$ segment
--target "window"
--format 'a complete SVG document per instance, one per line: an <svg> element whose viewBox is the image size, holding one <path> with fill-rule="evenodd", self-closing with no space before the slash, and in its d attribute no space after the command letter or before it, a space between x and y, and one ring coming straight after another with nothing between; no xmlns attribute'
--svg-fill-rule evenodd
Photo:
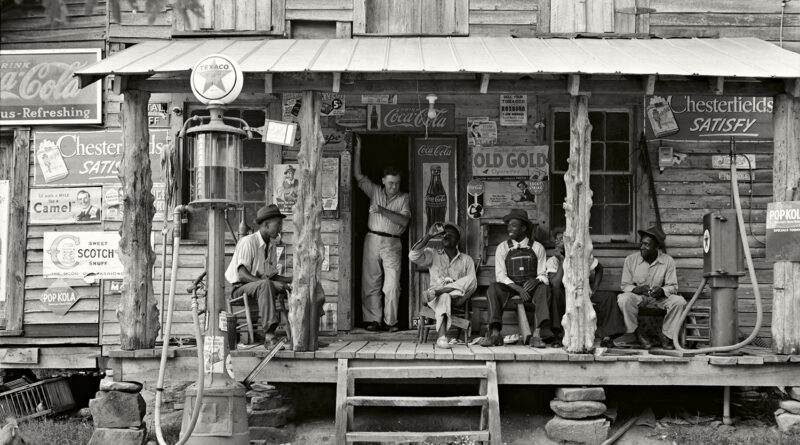
<svg viewBox="0 0 800 445"><path fill-rule="evenodd" d="M590 186L593 193L593 205L590 218L590 234L595 235L630 235L633 229L633 175L631 157L631 114L626 111L589 111L589 117L592 128L591 140L592 144L590 164ZM553 123L552 185L551 189L552 197L551 221L553 227L566 224L563 205L566 195L564 175L568 168L570 137L570 116L568 111L555 111Z"/></svg>
<svg viewBox="0 0 800 445"><path fill-rule="evenodd" d="M262 142L257 133L254 139L244 139L243 144L240 169L240 195L246 211L246 221L251 227L258 208L265 205L271 198L267 196L268 168L267 144ZM226 116L241 118L251 127L259 127L265 125L266 111L262 108L230 108L225 111ZM207 235L207 224L205 212L194 215L190 215L188 237L195 239L205 239ZM186 163L184 182L184 203L193 201L194 192L191 188L193 183L194 173L194 167L187 155L183 157ZM236 231L239 223L239 214L229 213L228 220ZM208 109L196 109L190 112L191 116L208 116Z"/></svg>

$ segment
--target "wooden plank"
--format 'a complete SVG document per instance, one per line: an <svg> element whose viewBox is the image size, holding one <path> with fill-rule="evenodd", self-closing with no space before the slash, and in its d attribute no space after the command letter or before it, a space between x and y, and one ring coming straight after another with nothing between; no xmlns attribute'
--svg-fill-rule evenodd
<svg viewBox="0 0 800 445"><path fill-rule="evenodd" d="M378 350L386 344L384 342L374 341L370 341L362 348L357 351L355 358L358 359L376 359L375 355Z"/></svg>
<svg viewBox="0 0 800 445"><path fill-rule="evenodd" d="M353 367L349 368L348 372L351 377L357 379L385 379L389 378L394 379L432 379L451 378L455 379L468 378L483 378L487 376L487 368L483 366L390 366L386 367L382 366L377 367L367 366L362 367Z"/></svg>
<svg viewBox="0 0 800 445"><path fill-rule="evenodd" d="M457 407L484 406L488 404L488 399L484 396L467 396L445 397L404 397L390 396L386 397L382 396L358 396L348 398L347 404L354 406L368 406L375 407L379 406L398 407Z"/></svg>
<svg viewBox="0 0 800 445"><path fill-rule="evenodd" d="M272 0L271 3L272 8L272 12L271 16L272 24L271 28L274 33L286 35L287 31L286 27L285 10L285 0Z"/></svg>
<svg viewBox="0 0 800 445"><path fill-rule="evenodd" d="M354 341L339 350L335 352L335 357L338 359L353 359L356 357L355 353L369 343L366 341Z"/></svg>
<svg viewBox="0 0 800 445"><path fill-rule="evenodd" d="M774 2L755 2L736 0L651 0L651 7L659 13L770 13L774 13L778 14L782 12L781 4ZM787 14L796 13L800 13L800 5L797 4L787 3L784 12Z"/></svg>
<svg viewBox="0 0 800 445"><path fill-rule="evenodd" d="M255 30L262 31L268 31L272 30L272 0L255 0L254 7L254 14L255 22L254 24Z"/></svg>
<svg viewBox="0 0 800 445"><path fill-rule="evenodd" d="M388 0L388 11L389 17L388 30L390 34L420 34L421 30L421 15L424 11L420 0L408 1L410 0Z"/></svg>
<svg viewBox="0 0 800 445"><path fill-rule="evenodd" d="M487 348L494 354L494 360L514 360L515 356L514 352L508 349L504 346L493 346Z"/></svg>
<svg viewBox="0 0 800 445"><path fill-rule="evenodd" d="M621 34L627 34L634 33L636 30L637 15L630 13L636 6L636 0L615 0L614 11L614 32Z"/></svg>
<svg viewBox="0 0 800 445"><path fill-rule="evenodd" d="M466 345L461 344L453 345L452 351L454 360L473 360L474 356L470 348Z"/></svg>
<svg viewBox="0 0 800 445"><path fill-rule="evenodd" d="M389 26L389 0L368 0L365 7L366 14L365 19L366 29L366 33L371 34L377 34L384 35L388 34Z"/></svg>
<svg viewBox="0 0 800 445"><path fill-rule="evenodd" d="M491 445L500 445L503 443L501 439L501 429L499 403L498 383L496 363L492 361L486 363L487 373L486 383L487 387L487 394L489 405L487 408L488 416L488 426Z"/></svg>
<svg viewBox="0 0 800 445"><path fill-rule="evenodd" d="M348 423L347 408L347 392L349 380L348 375L348 360L344 359L339 359L337 369L336 403L335 412L335 427L336 443L341 444L345 444L347 431L349 427Z"/></svg>
<svg viewBox="0 0 800 445"><path fill-rule="evenodd" d="M327 9L342 10L350 10L353 6L353 0L286 0L286 9L307 10L323 10Z"/></svg>
<svg viewBox="0 0 800 445"><path fill-rule="evenodd" d="M536 25L537 21L537 16L535 11L515 11L472 11L469 15L469 24L484 25Z"/></svg>
<svg viewBox="0 0 800 445"><path fill-rule="evenodd" d="M551 17L551 0L537 0L538 11L537 18L537 27L538 33L543 34L549 34L551 31L550 21Z"/></svg>
<svg viewBox="0 0 800 445"><path fill-rule="evenodd" d="M380 347L375 353L375 359L394 359L397 351L401 344L400 342L387 342Z"/></svg>
<svg viewBox="0 0 800 445"><path fill-rule="evenodd" d="M611 33L615 32L614 24L615 0L586 0L586 31L593 33Z"/></svg>
<svg viewBox="0 0 800 445"><path fill-rule="evenodd" d="M450 439L452 441L462 440L471 441L485 441L489 439L489 433L484 431L447 431L443 432L349 432L346 436L346 441L336 443L365 442L392 443L401 442L424 443L429 442L440 443L444 440Z"/></svg>
<svg viewBox="0 0 800 445"><path fill-rule="evenodd" d="M34 365L38 363L38 348L0 348L0 364L32 364Z"/></svg>
<svg viewBox="0 0 800 445"><path fill-rule="evenodd" d="M569 354L562 349L544 348L530 348L538 353L542 355L541 360L548 361L569 361Z"/></svg>
<svg viewBox="0 0 800 445"><path fill-rule="evenodd" d="M313 10L290 10L286 10L286 20L326 21L351 21L353 18L352 10L337 10L333 9Z"/></svg>
<svg viewBox="0 0 800 445"><path fill-rule="evenodd" d="M436 347L434 347L434 359L439 360L452 360L455 358L451 349L444 349Z"/></svg>
<svg viewBox="0 0 800 445"><path fill-rule="evenodd" d="M494 354L491 349L478 345L470 345L469 347L473 354L475 360L494 360Z"/></svg>
<svg viewBox="0 0 800 445"><path fill-rule="evenodd" d="M764 365L764 358L759 356L742 356L737 359L737 365Z"/></svg>
<svg viewBox="0 0 800 445"><path fill-rule="evenodd" d="M408 342L403 342L405 343L401 343L396 352L395 358L399 360L411 360L415 358L416 344Z"/></svg>
<svg viewBox="0 0 800 445"><path fill-rule="evenodd" d="M415 351L415 359L434 359L434 348L433 344L418 344Z"/></svg>
<svg viewBox="0 0 800 445"><path fill-rule="evenodd" d="M722 366L729 366L736 365L739 357L717 356L710 356L709 359L709 364L713 365Z"/></svg>
<svg viewBox="0 0 800 445"><path fill-rule="evenodd" d="M568 361L575 362L589 362L594 361L594 357L593 354L575 354L571 353L569 354L568 355Z"/></svg>
<svg viewBox="0 0 800 445"><path fill-rule="evenodd" d="M514 353L515 360L524 361L532 361L541 360L541 355L530 347L523 345L512 345L504 347L510 352Z"/></svg>
<svg viewBox="0 0 800 445"><path fill-rule="evenodd" d="M352 30L354 35L361 35L366 33L366 6L365 4L367 0L353 0L353 28Z"/></svg>
<svg viewBox="0 0 800 445"><path fill-rule="evenodd" d="M509 10L529 10L534 11L539 9L539 7L536 0L470 0L469 7L470 11L486 11Z"/></svg>
<svg viewBox="0 0 800 445"><path fill-rule="evenodd" d="M235 3L235 21L234 28L237 30L243 30L248 31L256 29L256 19L257 15L256 4L256 0L240 0Z"/></svg>
<svg viewBox="0 0 800 445"><path fill-rule="evenodd" d="M69 346L67 347L39 347L38 360L34 367L31 363L3 363L2 367L6 369L43 368L66 369L96 369L97 365L97 358L100 354L100 346Z"/></svg>
<svg viewBox="0 0 800 445"><path fill-rule="evenodd" d="M455 0L454 3L455 10L453 14L454 20L454 30L452 34L465 36L469 35L469 16L470 18L469 4L470 0Z"/></svg>
<svg viewBox="0 0 800 445"><path fill-rule="evenodd" d="M28 197L28 189L30 153L30 130L22 129L15 129L14 134L13 151L10 158L9 173L9 195L13 198L9 202L7 252L18 252L24 255L27 235L27 199L18 199L13 197ZM6 292L7 298L5 304L5 329L10 331L23 330L24 293L26 270L26 261L11 261L10 257L6 264L6 270L0 272L5 274Z"/></svg>

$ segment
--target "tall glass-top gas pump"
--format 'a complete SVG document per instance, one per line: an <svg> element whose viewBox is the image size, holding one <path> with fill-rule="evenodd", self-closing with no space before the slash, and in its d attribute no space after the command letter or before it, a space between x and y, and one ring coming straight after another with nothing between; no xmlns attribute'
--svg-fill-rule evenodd
<svg viewBox="0 0 800 445"><path fill-rule="evenodd" d="M191 74L191 87L196 97L208 106L209 116L196 116L188 120L182 133L185 151L193 162L195 173L192 183L192 200L188 206L206 210L208 225L207 287L206 327L203 337L203 362L205 377L202 398L198 400L198 382L187 388L182 433L186 432L195 403L200 401L199 420L185 444L226 444L249 445L249 436L244 385L234 380L227 340L227 330L236 328L227 324L224 287L226 208L240 204L239 170L243 138L248 136L250 129L243 120L224 116L225 105L234 101L243 87L243 74L235 62L222 54L206 56L196 64Z"/></svg>

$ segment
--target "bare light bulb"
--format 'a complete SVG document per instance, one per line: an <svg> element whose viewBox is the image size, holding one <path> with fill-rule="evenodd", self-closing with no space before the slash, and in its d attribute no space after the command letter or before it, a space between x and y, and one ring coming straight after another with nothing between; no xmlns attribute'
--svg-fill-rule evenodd
<svg viewBox="0 0 800 445"><path fill-rule="evenodd" d="M436 118L437 114L437 112L435 108L435 103L438 98L435 94L429 94L426 98L429 103L429 108L427 114L428 119L432 120Z"/></svg>

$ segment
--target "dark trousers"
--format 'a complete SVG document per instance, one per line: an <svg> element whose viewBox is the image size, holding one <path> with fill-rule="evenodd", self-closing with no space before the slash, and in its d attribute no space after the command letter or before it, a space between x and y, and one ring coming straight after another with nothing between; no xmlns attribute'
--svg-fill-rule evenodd
<svg viewBox="0 0 800 445"><path fill-rule="evenodd" d="M250 298L255 297L259 310L259 319L265 334L269 334L274 332L281 320L281 311L288 310L286 303L288 296L286 292L277 290L273 281L266 279L244 284L233 290L232 299L245 294ZM324 291L320 283L318 283L316 289L316 298L317 314L323 315L322 308L325 300Z"/></svg>
<svg viewBox="0 0 800 445"><path fill-rule="evenodd" d="M597 325L596 336L601 338L624 334L626 330L623 316L617 303L617 298L615 293L597 291L591 298L597 317ZM561 322L566 310L565 289L561 281L551 279L551 307L552 327L559 335L563 335L563 329Z"/></svg>
<svg viewBox="0 0 800 445"><path fill-rule="evenodd" d="M489 313L489 324L490 328L496 328L499 330L502 326L503 309L508 306L509 301L512 297L517 295L517 292L508 286L499 282L495 282L490 285L487 292L487 297ZM524 304L526 308L533 308L535 321L533 328L541 327L542 323L550 320L550 291L548 286L538 281L533 290L529 292L532 300Z"/></svg>

